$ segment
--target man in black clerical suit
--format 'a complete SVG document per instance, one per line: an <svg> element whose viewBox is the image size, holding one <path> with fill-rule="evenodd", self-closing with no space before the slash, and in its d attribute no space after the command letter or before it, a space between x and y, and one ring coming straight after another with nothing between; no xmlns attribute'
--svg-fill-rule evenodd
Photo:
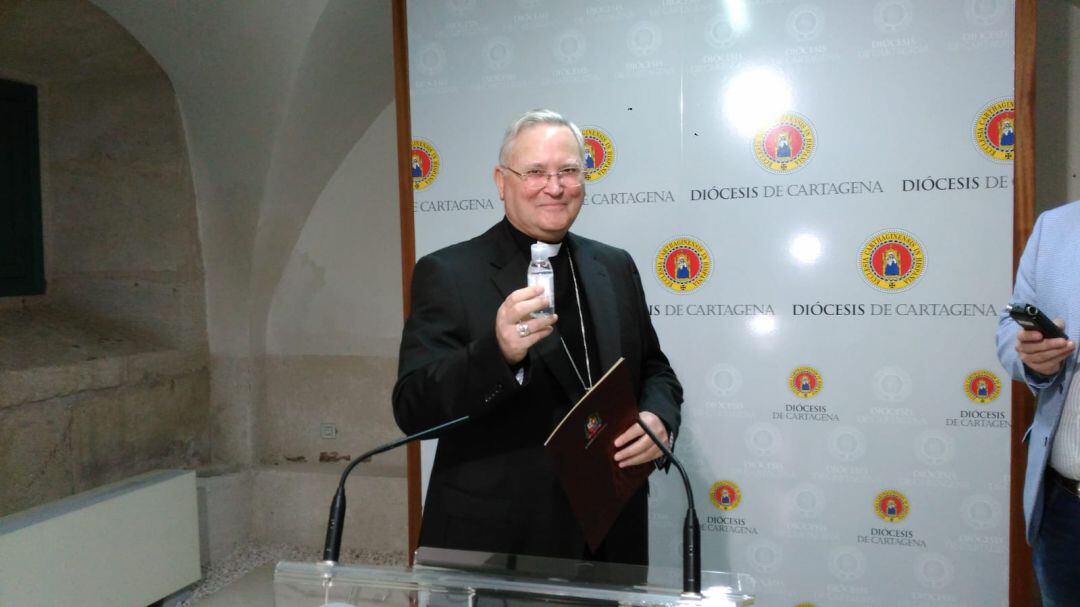
<svg viewBox="0 0 1080 607"><path fill-rule="evenodd" d="M625 357L641 408L640 417L663 440L671 444L679 424L682 389L659 344L649 317L639 275L629 253L568 232L584 202L584 141L578 128L555 112L534 109L512 123L504 138L493 180L504 203L505 219L479 236L423 257L414 268L410 314L403 331L398 378L393 395L394 416L403 432L413 433L467 414L473 419L441 435L429 482L419 543L424 546L642 564L648 563L647 485L631 498L596 554L590 551L542 443L579 397L620 357ZM553 258L556 315L532 319L531 314L550 305L541 287L525 287L531 245L538 241L559 246ZM619 465L654 465L663 455L636 424L614 439Z"/></svg>

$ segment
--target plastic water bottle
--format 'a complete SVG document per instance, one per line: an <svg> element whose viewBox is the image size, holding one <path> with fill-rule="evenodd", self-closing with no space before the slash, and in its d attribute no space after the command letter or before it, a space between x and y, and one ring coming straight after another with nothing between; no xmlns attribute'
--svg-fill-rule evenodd
<svg viewBox="0 0 1080 607"><path fill-rule="evenodd" d="M554 315L554 276L549 257L551 251L548 245L539 242L531 245L531 260L527 272L527 280L528 286L540 285L544 287L544 295L548 298L549 306L532 313L532 317L536 318Z"/></svg>

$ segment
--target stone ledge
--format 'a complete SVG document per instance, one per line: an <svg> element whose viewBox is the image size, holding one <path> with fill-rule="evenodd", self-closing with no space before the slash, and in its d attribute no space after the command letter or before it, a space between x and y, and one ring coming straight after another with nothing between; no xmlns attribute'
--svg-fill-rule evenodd
<svg viewBox="0 0 1080 607"><path fill-rule="evenodd" d="M147 339L125 334L115 329L51 309L35 308L0 308L0 408L66 396L85 391L113 388L152 377L174 377L188 374L208 366L208 358L205 352L180 350L162 346Z"/></svg>
<svg viewBox="0 0 1080 607"><path fill-rule="evenodd" d="M185 375L208 366L204 355L176 350L164 350L43 367L35 367L12 370L0 370L0 408L51 399L86 391L118 387L151 377L173 377Z"/></svg>

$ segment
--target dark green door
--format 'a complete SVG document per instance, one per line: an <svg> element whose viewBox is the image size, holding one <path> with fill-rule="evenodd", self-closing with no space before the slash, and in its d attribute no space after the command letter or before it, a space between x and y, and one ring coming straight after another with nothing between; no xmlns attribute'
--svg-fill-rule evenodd
<svg viewBox="0 0 1080 607"><path fill-rule="evenodd" d="M43 294L45 290L42 237L37 102L36 87L0 79L0 296Z"/></svg>

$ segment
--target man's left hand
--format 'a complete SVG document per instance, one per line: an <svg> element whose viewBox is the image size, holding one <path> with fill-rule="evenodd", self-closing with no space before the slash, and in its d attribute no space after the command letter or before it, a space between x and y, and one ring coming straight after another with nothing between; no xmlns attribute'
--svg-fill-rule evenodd
<svg viewBox="0 0 1080 607"><path fill-rule="evenodd" d="M654 443L639 425L636 423L615 439L614 444L617 450L614 457L620 468L647 463L662 456L663 452ZM639 417L666 446L669 439L667 430L661 419L651 412L644 411L639 413Z"/></svg>

